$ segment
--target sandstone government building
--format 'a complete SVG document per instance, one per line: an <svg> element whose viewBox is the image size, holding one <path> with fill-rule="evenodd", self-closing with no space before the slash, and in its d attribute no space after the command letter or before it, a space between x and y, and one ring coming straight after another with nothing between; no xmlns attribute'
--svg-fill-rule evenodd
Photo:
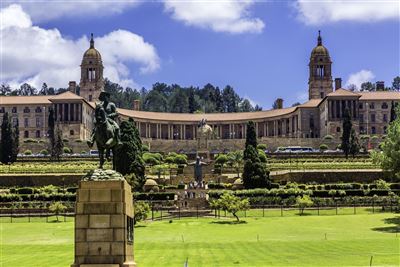
<svg viewBox="0 0 400 267"><path fill-rule="evenodd" d="M261 142L266 144L273 148L284 145L304 145L317 147L322 142L321 138L327 135L332 135L336 140L340 139L342 128L342 119L345 108L350 110L353 121L353 126L359 134L375 135L380 136L385 135L390 117L390 110L393 103L400 102L400 93L392 91L360 92L354 92L341 88L341 78L336 78L333 82L332 73L332 61L327 48L323 44L321 36L317 38L317 46L312 49L309 64L309 101L297 106L288 108L283 108L282 102L278 103L278 109L255 112L231 113L185 114L148 112L140 110L138 100L134 104L134 110L118 109L121 119L133 118L144 142L150 145L151 150L191 152L196 149L197 127L200 120L204 118L213 129L214 133L208 149L217 151L243 148L246 131L246 123L251 120L255 122L257 134ZM103 68L101 54L95 49L93 37L90 41L90 48L84 53L81 65L80 95L76 91L76 82L70 81L68 91L59 95L37 96L0 96L0 113L8 112L12 117L14 123L19 122L20 130L20 140L29 139L44 139L47 132L47 120L49 107L54 107L56 119L62 129L64 137L72 141L85 140L89 137L92 127L92 119L95 103L100 93L104 89ZM377 82L377 90L385 88L383 82Z"/></svg>

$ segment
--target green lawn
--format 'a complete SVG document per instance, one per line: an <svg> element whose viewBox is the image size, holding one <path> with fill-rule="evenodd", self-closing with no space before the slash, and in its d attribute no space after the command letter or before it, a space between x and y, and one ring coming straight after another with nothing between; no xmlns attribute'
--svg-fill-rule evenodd
<svg viewBox="0 0 400 267"><path fill-rule="evenodd" d="M175 220L171 223L164 221L141 223L135 230L135 258L139 266L183 266L185 259L188 258L189 266L325 266L368 266L373 255L372 266L400 266L400 215L389 213L374 214L343 215L337 216L305 216L245 218L246 223L232 225L232 219L215 219L209 218ZM73 260L73 222L47 223L38 220L29 223L18 218L13 224L3 220L0 226L0 266L41 266L69 266Z"/></svg>

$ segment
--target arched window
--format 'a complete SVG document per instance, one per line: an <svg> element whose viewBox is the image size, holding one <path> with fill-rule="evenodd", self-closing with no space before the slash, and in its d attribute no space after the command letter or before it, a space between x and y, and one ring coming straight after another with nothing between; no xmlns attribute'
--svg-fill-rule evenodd
<svg viewBox="0 0 400 267"><path fill-rule="evenodd" d="M388 109L388 104L385 102L383 102L381 106L382 109Z"/></svg>
<svg viewBox="0 0 400 267"><path fill-rule="evenodd" d="M40 138L41 137L40 130L36 130L36 138Z"/></svg>
<svg viewBox="0 0 400 267"><path fill-rule="evenodd" d="M376 134L376 129L373 125L373 127L371 127L371 132L372 134Z"/></svg>
<svg viewBox="0 0 400 267"><path fill-rule="evenodd" d="M74 134L74 130L70 130L70 135L73 136Z"/></svg>

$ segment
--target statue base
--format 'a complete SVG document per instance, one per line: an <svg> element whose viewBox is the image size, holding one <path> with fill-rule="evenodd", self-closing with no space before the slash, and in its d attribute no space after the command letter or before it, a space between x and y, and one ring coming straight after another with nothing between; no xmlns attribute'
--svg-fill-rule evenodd
<svg viewBox="0 0 400 267"><path fill-rule="evenodd" d="M118 173L111 174L110 171L97 170L86 176L87 181L80 181L77 193L75 224L75 260L71 267L137 267L134 261L133 244L133 200L131 191L131 187L124 179L116 178ZM107 175L113 176L110 181L104 178L103 173L108 171ZM101 173L100 178L98 173Z"/></svg>

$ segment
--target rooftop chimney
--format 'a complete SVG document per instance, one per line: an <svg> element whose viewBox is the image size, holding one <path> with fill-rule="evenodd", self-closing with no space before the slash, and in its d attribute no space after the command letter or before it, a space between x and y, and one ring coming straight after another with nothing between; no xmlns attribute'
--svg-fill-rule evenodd
<svg viewBox="0 0 400 267"><path fill-rule="evenodd" d="M77 94L76 89L76 81L70 81L69 84L68 90L73 93L76 94Z"/></svg>
<svg viewBox="0 0 400 267"><path fill-rule="evenodd" d="M385 88L384 81L377 81L376 84L376 91L384 91Z"/></svg>
<svg viewBox="0 0 400 267"><path fill-rule="evenodd" d="M337 90L341 88L342 86L342 79L340 78L335 78L335 90Z"/></svg>
<svg viewBox="0 0 400 267"><path fill-rule="evenodd" d="M285 101L281 98L277 98L276 101L276 109L282 109L283 107L283 101Z"/></svg>
<svg viewBox="0 0 400 267"><path fill-rule="evenodd" d="M133 102L133 110L138 111L140 111L140 100L139 99L135 99Z"/></svg>

